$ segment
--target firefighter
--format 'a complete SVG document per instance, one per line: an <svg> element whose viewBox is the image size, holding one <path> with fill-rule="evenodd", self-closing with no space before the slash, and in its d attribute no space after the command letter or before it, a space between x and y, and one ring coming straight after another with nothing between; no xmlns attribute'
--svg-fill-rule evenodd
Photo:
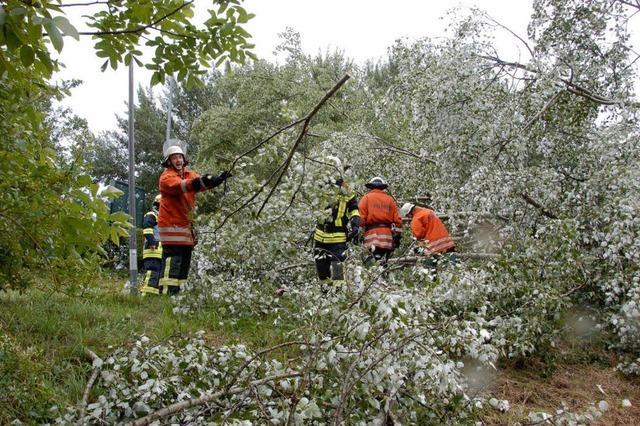
<svg viewBox="0 0 640 426"><path fill-rule="evenodd" d="M143 263L145 274L143 284L140 290L143 296L147 294L159 294L159 281L162 262L162 247L158 230L158 213L160 206L161 195L159 193L154 199L151 210L144 215L143 222L143 234L145 239L143 250Z"/></svg>
<svg viewBox="0 0 640 426"><path fill-rule="evenodd" d="M200 176L196 173L186 168L188 161L182 149L179 145L168 146L164 154L164 160L163 165L165 170L160 177L159 185L161 196L158 223L159 234L163 249L162 262L162 268L160 274L160 293L172 295L178 293L181 285L186 279L188 275L195 238L190 216L194 213L197 193L214 188L222 183L231 176L231 171L224 171L218 176L207 174Z"/></svg>
<svg viewBox="0 0 640 426"><path fill-rule="evenodd" d="M314 234L314 258L318 277L323 283L330 278L334 284L341 285L344 281L343 263L346 258L347 242L353 242L359 232L360 218L357 198L349 189L348 184L343 178L339 178L329 184L336 186L336 194L333 202L326 207L327 214L324 220L318 220Z"/></svg>
<svg viewBox="0 0 640 426"><path fill-rule="evenodd" d="M455 264L455 243L450 236L448 231L443 223L433 210L426 208L417 206L411 203L404 203L400 210L401 216L411 221L411 229L413 237L417 240L416 252L421 255L428 257L427 261L425 265L434 271L439 263L443 263L445 260Z"/></svg>
<svg viewBox="0 0 640 426"><path fill-rule="evenodd" d="M395 200L385 190L388 186L383 178L375 176L365 186L370 190L363 197L358 205L361 219L360 224L364 229L364 248L372 254L365 260L365 264L371 264L374 259L384 265L395 248L399 247L402 231L402 221Z"/></svg>

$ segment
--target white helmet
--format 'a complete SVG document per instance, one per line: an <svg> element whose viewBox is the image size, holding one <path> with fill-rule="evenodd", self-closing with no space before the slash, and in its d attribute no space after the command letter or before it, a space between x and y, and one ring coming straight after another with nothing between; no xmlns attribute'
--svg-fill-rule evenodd
<svg viewBox="0 0 640 426"><path fill-rule="evenodd" d="M161 200L161 194L157 194L154 198L153 204L154 202L154 204L158 203L159 204Z"/></svg>
<svg viewBox="0 0 640 426"><path fill-rule="evenodd" d="M402 218L407 218L408 216L414 208L415 206L415 204L409 203L404 203L400 209L400 214Z"/></svg>
<svg viewBox="0 0 640 426"><path fill-rule="evenodd" d="M369 182L365 184L365 188L366 187L370 189L385 189L389 186L387 184L382 177L377 176L372 178Z"/></svg>
<svg viewBox="0 0 640 426"><path fill-rule="evenodd" d="M181 154L183 157L184 161L184 165L188 165L187 159L182 148L180 146L176 145L172 145L167 148L164 152L164 161L163 161L162 165L166 167L169 167L169 159L171 155L176 154Z"/></svg>

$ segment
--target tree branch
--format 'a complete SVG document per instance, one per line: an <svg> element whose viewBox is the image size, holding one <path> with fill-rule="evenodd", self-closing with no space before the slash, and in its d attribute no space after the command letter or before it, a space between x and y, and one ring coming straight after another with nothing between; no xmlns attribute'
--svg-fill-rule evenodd
<svg viewBox="0 0 640 426"><path fill-rule="evenodd" d="M532 198L527 194L523 192L523 193L520 194L523 199L529 204L533 206L539 210L543 216L544 216L551 219L556 219L559 217L544 206L543 205Z"/></svg>
<svg viewBox="0 0 640 426"><path fill-rule="evenodd" d="M311 120L329 98L331 98L344 83L350 78L350 74L345 74L345 76L330 90L325 95L309 114L303 119L303 127L297 139L291 148L288 156L284 163L281 171L276 182L263 202L256 215L259 216L277 187L286 172L299 145L304 138Z"/></svg>
<svg viewBox="0 0 640 426"><path fill-rule="evenodd" d="M100 369L96 367L92 367L93 371L86 385L83 395L78 422L79 424L83 424L84 419L86 415L86 410L89 394L92 387L100 371ZM90 357L93 362L100 359L94 352L90 350L85 348L85 353Z"/></svg>
<svg viewBox="0 0 640 426"><path fill-rule="evenodd" d="M255 151L268 142L276 136L285 131L299 124L304 121L304 117L281 128L265 139L254 146L248 150L244 152L233 161L229 170L233 170L238 161L249 154Z"/></svg>
<svg viewBox="0 0 640 426"><path fill-rule="evenodd" d="M82 35L101 36L108 35L115 35L128 34L139 33L144 31L156 25L164 20L180 11L182 9L192 4L195 0L189 0L170 12L147 25L143 25L133 29L109 31L84 32L80 32L77 34Z"/></svg>
<svg viewBox="0 0 640 426"><path fill-rule="evenodd" d="M61 4L56 7L68 7L85 6L89 6L99 4L109 4L109 2L107 1L103 1L97 0L97 1L81 3L73 3Z"/></svg>
<svg viewBox="0 0 640 426"><path fill-rule="evenodd" d="M560 79L567 86L567 90L572 93L579 96L590 100L597 103L607 105L614 105L620 102L614 100L603 97L599 95L595 94L587 89L569 80L565 79Z"/></svg>
<svg viewBox="0 0 640 426"><path fill-rule="evenodd" d="M187 400L172 404L154 412L129 424L132 426L146 426L157 420L170 416L190 408L202 405L224 396L230 396L241 393L252 387L279 380L295 377L299 377L301 374L297 372L283 374L272 376L250 382L247 387L237 387L213 393L200 398Z"/></svg>
<svg viewBox="0 0 640 426"><path fill-rule="evenodd" d="M636 0L636 2L634 3L630 1L620 0L617 1L627 6L635 8L639 10L640 12L640 0Z"/></svg>
<svg viewBox="0 0 640 426"><path fill-rule="evenodd" d="M533 51L526 41L521 37L509 28L499 22L486 13L483 13L485 17L495 24L502 28L510 33L523 43L529 52L532 58L535 56Z"/></svg>
<svg viewBox="0 0 640 426"><path fill-rule="evenodd" d="M563 79L559 80L566 86L566 90L573 94L603 105L613 105L623 103L622 102L607 98L597 94L573 82L569 79ZM539 72L533 70L521 63L505 61L497 57L485 55L481 55L478 57L489 60L501 65L521 69L536 74Z"/></svg>
<svg viewBox="0 0 640 426"><path fill-rule="evenodd" d="M167 34L171 35L175 37L180 37L195 40L197 39L197 37L187 34L182 34L167 30L164 30L153 26L149 28L157 31L163 34Z"/></svg>
<svg viewBox="0 0 640 426"><path fill-rule="evenodd" d="M525 124L523 130L526 130L536 122L550 107L563 92L559 91L554 94L545 104L541 110Z"/></svg>

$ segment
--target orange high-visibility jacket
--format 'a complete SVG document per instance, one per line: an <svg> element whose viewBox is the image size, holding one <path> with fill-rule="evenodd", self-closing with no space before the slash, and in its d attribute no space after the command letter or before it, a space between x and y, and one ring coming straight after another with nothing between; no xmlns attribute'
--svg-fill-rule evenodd
<svg viewBox="0 0 640 426"><path fill-rule="evenodd" d="M442 221L437 216L433 210L415 206L411 223L411 228L413 236L418 240L424 242L420 245L426 248L426 254L430 255L443 252L456 246L455 245Z"/></svg>
<svg viewBox="0 0 640 426"><path fill-rule="evenodd" d="M161 196L158 220L158 228L161 242L163 246L172 245L183 245L194 246L190 215L195 208L196 200L196 193L205 189L201 181L194 186L194 181L201 179L196 172L184 169L182 176L170 166L161 175L159 185Z"/></svg>
<svg viewBox="0 0 640 426"><path fill-rule="evenodd" d="M364 247L368 249L376 248L388 250L394 250L392 227L392 223L398 229L402 229L402 220L397 206L394 199L389 195L380 189L373 189L363 196L358 206L361 219L360 226L365 229L364 240Z"/></svg>

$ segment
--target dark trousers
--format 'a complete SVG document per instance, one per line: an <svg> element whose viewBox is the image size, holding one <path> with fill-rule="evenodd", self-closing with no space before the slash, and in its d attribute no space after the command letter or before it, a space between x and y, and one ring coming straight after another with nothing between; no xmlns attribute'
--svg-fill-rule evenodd
<svg viewBox="0 0 640 426"><path fill-rule="evenodd" d="M160 275L162 267L162 259L156 258L144 258L143 261L143 267L145 271L144 280L144 285L157 289L159 287L159 283Z"/></svg>
<svg viewBox="0 0 640 426"><path fill-rule="evenodd" d="M332 244L315 241L314 248L314 257L317 275L320 280L325 280L329 278L339 280L343 279L341 264L346 258L346 251L347 247L346 243L336 243ZM331 269L332 262L339 264L339 268L334 266L334 276L332 276ZM338 268L341 272L337 272Z"/></svg>
<svg viewBox="0 0 640 426"><path fill-rule="evenodd" d="M179 245L167 245L163 244L163 251L162 266L159 283L162 288L161 292L171 295L178 293L181 285L188 277L193 249L193 246Z"/></svg>

